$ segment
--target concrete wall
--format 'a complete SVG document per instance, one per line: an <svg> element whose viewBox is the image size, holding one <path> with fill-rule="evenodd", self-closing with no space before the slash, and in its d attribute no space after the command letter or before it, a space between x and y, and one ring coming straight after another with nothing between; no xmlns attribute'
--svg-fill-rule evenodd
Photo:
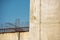
<svg viewBox="0 0 60 40"><path fill-rule="evenodd" d="M41 8L41 40L60 40L60 0L42 0L41 5L42 5Z"/></svg>
<svg viewBox="0 0 60 40"><path fill-rule="evenodd" d="M60 0L30 0L30 34L31 40L60 40Z"/></svg>
<svg viewBox="0 0 60 40"><path fill-rule="evenodd" d="M41 28L40 23L41 22L40 18L41 20L40 16L41 18L40 14L41 16L40 10L41 12L40 8L41 8L40 4L41 0L30 0L30 30L29 28L30 32L29 30L30 34L30 40L40 40L41 39L40 35L41 37L41 31L40 33Z"/></svg>
<svg viewBox="0 0 60 40"><path fill-rule="evenodd" d="M19 40L18 37L18 32L14 33L8 33L0 34L0 40ZM20 35L20 40L29 40L29 32L21 32Z"/></svg>
<svg viewBox="0 0 60 40"><path fill-rule="evenodd" d="M29 40L29 32L23 32L21 33L20 34L20 40Z"/></svg>

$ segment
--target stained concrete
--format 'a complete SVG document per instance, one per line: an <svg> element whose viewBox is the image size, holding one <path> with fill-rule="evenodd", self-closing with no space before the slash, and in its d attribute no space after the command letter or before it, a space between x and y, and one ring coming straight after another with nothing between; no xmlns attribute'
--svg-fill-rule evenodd
<svg viewBox="0 0 60 40"><path fill-rule="evenodd" d="M31 38L29 39L34 40L60 40L60 0L30 0L30 36Z"/></svg>
<svg viewBox="0 0 60 40"><path fill-rule="evenodd" d="M21 32L20 35L20 39L18 36L18 32L14 32L16 33L8 33L0 34L0 40L29 40L29 32Z"/></svg>

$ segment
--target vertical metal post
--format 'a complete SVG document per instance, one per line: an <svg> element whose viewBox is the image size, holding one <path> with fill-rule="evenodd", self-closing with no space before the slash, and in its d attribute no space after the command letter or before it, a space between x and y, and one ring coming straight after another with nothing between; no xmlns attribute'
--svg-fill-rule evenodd
<svg viewBox="0 0 60 40"><path fill-rule="evenodd" d="M20 32L18 32L18 40L20 40Z"/></svg>

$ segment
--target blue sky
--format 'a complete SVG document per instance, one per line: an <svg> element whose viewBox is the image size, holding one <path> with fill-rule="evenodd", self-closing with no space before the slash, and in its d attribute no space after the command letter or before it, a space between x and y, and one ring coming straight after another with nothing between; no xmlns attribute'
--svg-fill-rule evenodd
<svg viewBox="0 0 60 40"><path fill-rule="evenodd" d="M21 25L26 26L28 26L29 18L29 0L0 0L0 24L5 24L7 22L15 23L15 19L18 18L20 18L20 25L23 26Z"/></svg>

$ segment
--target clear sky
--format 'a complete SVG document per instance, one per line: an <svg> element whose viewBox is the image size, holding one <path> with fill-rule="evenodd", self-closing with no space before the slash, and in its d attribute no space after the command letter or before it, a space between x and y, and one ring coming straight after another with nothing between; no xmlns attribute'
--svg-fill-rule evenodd
<svg viewBox="0 0 60 40"><path fill-rule="evenodd" d="M15 19L18 18L20 18L20 25L27 26L28 26L29 20L29 0L0 0L0 24L5 24L7 22L15 23ZM0 25L0 27L1 27L1 26Z"/></svg>

